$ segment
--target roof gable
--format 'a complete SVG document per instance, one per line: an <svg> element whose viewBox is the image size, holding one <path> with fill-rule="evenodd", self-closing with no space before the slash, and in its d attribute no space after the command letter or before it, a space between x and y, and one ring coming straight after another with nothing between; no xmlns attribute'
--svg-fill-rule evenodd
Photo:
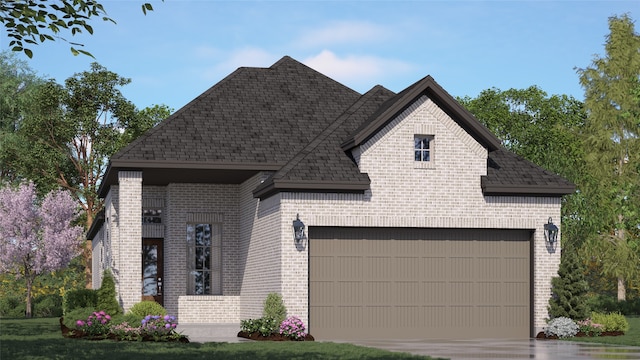
<svg viewBox="0 0 640 360"><path fill-rule="evenodd" d="M421 96L426 95L432 100L455 121L480 143L489 150L495 150L501 148L500 141L469 112L450 95L430 76L427 76L410 86L382 105L374 115L342 143L342 148L346 151L362 144L373 136Z"/></svg>

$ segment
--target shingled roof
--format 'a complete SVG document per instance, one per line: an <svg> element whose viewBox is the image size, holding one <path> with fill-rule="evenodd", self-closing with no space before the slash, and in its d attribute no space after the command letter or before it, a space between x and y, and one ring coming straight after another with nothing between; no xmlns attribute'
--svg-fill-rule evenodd
<svg viewBox="0 0 640 360"><path fill-rule="evenodd" d="M352 149L368 140L419 97L425 94L489 151L487 175L480 179L484 195L560 196L574 191L573 184L502 148L499 140L429 76L420 80L398 94L378 85L363 95L286 56L268 68L240 68L215 85L112 157L100 189L100 195L105 196L110 185L117 184L117 172L124 169L142 170L144 185L165 185L172 182L240 183L261 171L269 171L273 174L254 191L254 196L264 198L281 191L331 192L363 192L369 188L370 180L367 174L361 173L350 155Z"/></svg>
<svg viewBox="0 0 640 360"><path fill-rule="evenodd" d="M170 182L219 182L240 183L259 171L277 171L358 99L360 94L289 57L285 56L269 68L240 68L193 100L178 111L113 156L102 183L100 192L103 197L111 184L117 184L117 173L119 169L138 169L144 171L143 181L148 185L165 185Z"/></svg>

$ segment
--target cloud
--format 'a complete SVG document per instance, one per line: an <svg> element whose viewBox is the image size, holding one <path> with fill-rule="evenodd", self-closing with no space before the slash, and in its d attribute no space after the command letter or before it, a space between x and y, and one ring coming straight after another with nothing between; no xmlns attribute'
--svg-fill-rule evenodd
<svg viewBox="0 0 640 360"><path fill-rule="evenodd" d="M377 84L382 84L384 79L391 78L395 76L409 72L415 68L412 64L397 60L387 59L369 55L348 55L341 58L329 50L324 50L317 55L307 58L301 62L314 69L334 79L354 88L363 86L370 87Z"/></svg>
<svg viewBox="0 0 640 360"><path fill-rule="evenodd" d="M360 43L367 42L377 42L385 39L391 37L391 31L378 25L367 22L357 21L343 21L329 24L325 27L304 33L295 43L299 46L304 47L325 47L331 45Z"/></svg>

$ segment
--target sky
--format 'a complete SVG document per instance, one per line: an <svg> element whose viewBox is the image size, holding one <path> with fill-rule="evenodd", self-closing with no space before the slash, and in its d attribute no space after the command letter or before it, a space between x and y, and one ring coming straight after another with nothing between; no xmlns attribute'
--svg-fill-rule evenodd
<svg viewBox="0 0 640 360"><path fill-rule="evenodd" d="M94 34L63 35L67 40L84 44L83 48L95 56L71 55L69 42L59 41L32 46L33 59L20 55L39 76L62 82L75 74L88 70L94 61L123 77L132 79L120 92L140 109L157 104L163 104L177 110L240 67L268 67L287 55L361 93L378 84L397 93L429 74L451 95L476 97L484 89L522 89L535 85L549 94L566 94L583 101L584 96L576 69L590 67L595 56L603 56L609 17L627 14L634 20L640 19L640 4L637 0L579 1L518 1L439 1L417 0L302 1L266 0L259 1L181 0L150 1L155 10L144 15L140 7L146 0L101 0L108 14L117 24L96 19L92 23ZM0 36L0 51L9 48L5 33Z"/></svg>

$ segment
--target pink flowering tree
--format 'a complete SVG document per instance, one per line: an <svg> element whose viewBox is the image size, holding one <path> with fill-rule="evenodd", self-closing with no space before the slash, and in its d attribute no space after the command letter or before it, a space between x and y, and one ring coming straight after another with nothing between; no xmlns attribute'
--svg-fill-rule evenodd
<svg viewBox="0 0 640 360"><path fill-rule="evenodd" d="M24 277L26 284L26 317L31 318L32 288L34 280L38 275L60 269L68 265L72 258L79 254L82 241L83 227L71 224L77 216L77 204L68 192L55 190L51 192L40 202L37 197L34 183L21 184L18 188L6 187L0 190L0 273L12 274L18 277Z"/></svg>

